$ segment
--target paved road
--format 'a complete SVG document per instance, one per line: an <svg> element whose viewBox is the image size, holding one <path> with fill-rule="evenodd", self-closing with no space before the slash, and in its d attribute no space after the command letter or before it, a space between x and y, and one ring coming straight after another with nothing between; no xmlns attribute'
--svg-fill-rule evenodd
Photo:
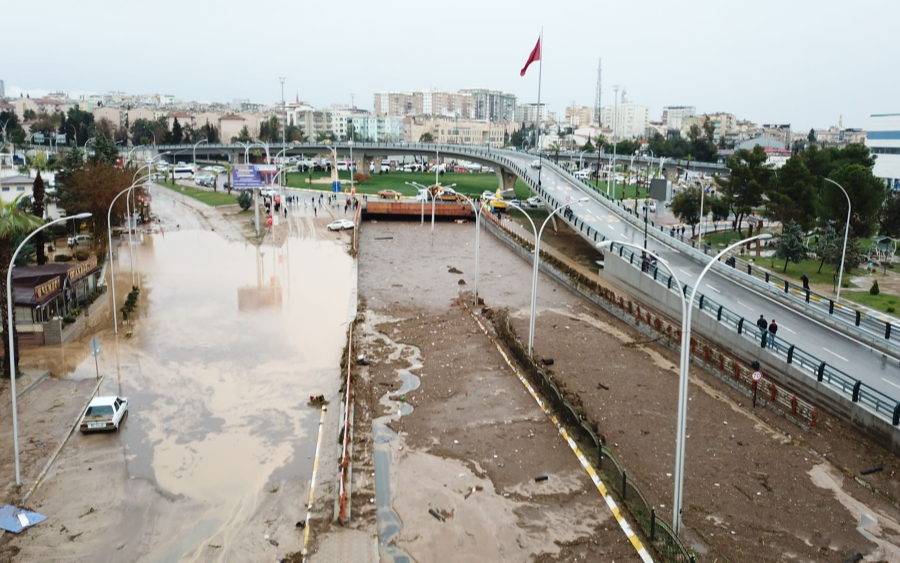
<svg viewBox="0 0 900 563"><path fill-rule="evenodd" d="M765 295L760 294L729 279L712 270L704 278L698 290L754 324L761 313L769 320L775 317L780 328L779 336L830 365L892 397L900 397L900 363L810 318L800 314ZM644 245L644 233L622 219L594 197L585 202L576 201L586 195L579 186L578 182L548 166L544 166L540 172L541 185L559 205L569 203L575 214L606 237L616 241ZM650 236L646 246L667 261L681 282L693 286L704 265L659 242ZM537 181L538 171L530 167L534 155L510 155L512 160L526 169L530 177Z"/></svg>

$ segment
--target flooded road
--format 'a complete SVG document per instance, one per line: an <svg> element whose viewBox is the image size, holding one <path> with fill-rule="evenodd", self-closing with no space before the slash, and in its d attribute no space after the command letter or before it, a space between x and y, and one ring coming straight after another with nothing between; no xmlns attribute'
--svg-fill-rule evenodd
<svg viewBox="0 0 900 563"><path fill-rule="evenodd" d="M320 409L307 404L311 395L337 400L340 359L349 319L355 315L356 268L339 235L316 229L301 208L291 219L291 234L281 247L253 245L224 234L179 201L157 189L153 211L160 217L159 232L144 235L133 256L140 296L133 324L120 323L118 340L108 330L103 332L99 371L106 377L99 394L122 394L130 399L130 415L119 436L74 436L42 489L34 496L57 518L69 509L58 491L83 489L95 508L109 494L105 516L94 532L98 543L82 553L120 560L168 561L267 560L298 542L300 535L275 541L274 530L287 534L304 511L316 444ZM105 448L117 454L125 475L112 490L99 471L87 477L77 468ZM130 290L132 263L126 240L119 247L115 266L117 301L121 304ZM95 366L89 355L75 366L70 377L94 377ZM69 356L80 357L83 342L70 344ZM128 513L128 504L140 507L139 514ZM129 523L129 529L116 525L116 518Z"/></svg>

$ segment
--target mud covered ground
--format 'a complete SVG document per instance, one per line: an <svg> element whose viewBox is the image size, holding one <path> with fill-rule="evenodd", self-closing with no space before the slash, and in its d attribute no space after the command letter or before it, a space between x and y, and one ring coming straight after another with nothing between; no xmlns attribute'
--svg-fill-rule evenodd
<svg viewBox="0 0 900 563"><path fill-rule="evenodd" d="M491 336L482 332L474 318L489 326L490 309L508 308L521 339L527 340L531 265L509 251L492 236L482 236L479 292L487 307L470 314L459 295L470 296L474 281L473 224L439 224L433 236L427 224L365 223L361 231L360 290L366 316L361 331L362 349L374 363L361 372L357 455L370 472L373 441L362 433L370 418L396 412L399 396L385 402L384 395L401 386L398 370L409 369L420 378L420 387L402 397L415 410L389 424L400 436L390 444L393 506L403 527L391 541L417 561L468 561L475 552L481 561L637 560L637 555L573 455L502 358ZM703 561L900 561L900 531L895 458L825 414L817 428L807 432L768 410L752 407L750 398L695 366L691 368L684 510L685 540ZM677 354L540 276L535 341L535 354L554 358L553 376L583 401L586 413L663 519L671 521L677 386ZM544 239L567 251L584 253L575 236ZM428 514L429 507L450 515L442 523ZM371 480L357 494L374 498ZM861 477L860 471L877 466L884 471ZM545 474L551 479L537 484L533 477ZM374 518L374 505L359 516Z"/></svg>

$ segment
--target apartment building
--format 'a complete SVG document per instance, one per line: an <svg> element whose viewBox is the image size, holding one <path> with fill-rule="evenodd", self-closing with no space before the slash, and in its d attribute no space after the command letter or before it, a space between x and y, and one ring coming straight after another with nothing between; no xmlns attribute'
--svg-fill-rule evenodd
<svg viewBox="0 0 900 563"><path fill-rule="evenodd" d="M520 123L514 122L499 122L468 120L445 117L410 116L403 119L403 129L406 142L418 142L424 133L430 133L435 143L499 147L503 146L507 134L512 134L520 128Z"/></svg>
<svg viewBox="0 0 900 563"><path fill-rule="evenodd" d="M565 121L566 125L576 129L583 126L589 126L593 124L595 120L594 109L587 106L573 106L575 105L565 108Z"/></svg>
<svg viewBox="0 0 900 563"><path fill-rule="evenodd" d="M682 131L683 119L693 117L697 114L695 106L667 106L663 108L662 117L662 126L667 130L673 130Z"/></svg>
<svg viewBox="0 0 900 563"><path fill-rule="evenodd" d="M869 119L865 144L876 158L873 172L875 176L884 180L889 189L900 190L900 113L890 113L888 114L872 114Z"/></svg>
<svg viewBox="0 0 900 563"><path fill-rule="evenodd" d="M475 120L505 122L514 120L517 101L516 96L496 90L480 89L473 88L460 90L460 94L469 94L471 107L469 114Z"/></svg>
<svg viewBox="0 0 900 563"><path fill-rule="evenodd" d="M611 130L611 138L616 139L628 139L643 138L650 122L649 116L650 112L649 107L635 104L629 102L601 108L601 122L608 125Z"/></svg>

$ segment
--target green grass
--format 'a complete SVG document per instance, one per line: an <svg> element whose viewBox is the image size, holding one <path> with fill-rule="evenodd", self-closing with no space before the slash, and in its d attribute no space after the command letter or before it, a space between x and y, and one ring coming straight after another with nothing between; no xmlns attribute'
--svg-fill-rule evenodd
<svg viewBox="0 0 900 563"><path fill-rule="evenodd" d="M417 194L417 188L405 184L405 182L414 182L427 186L435 185L435 174L421 173L392 172L388 174L373 174L370 179L363 183L355 183L357 193L374 194L383 189L392 189L408 196L413 196ZM455 183L454 190L469 196L479 196L486 190L495 191L500 183L497 174L461 174L448 172L440 177L440 183L445 186ZM304 188L310 188L308 183L309 173L287 173L287 183L289 187ZM525 199L531 195L527 185L521 180L517 180L515 187L516 198ZM350 186L350 177L349 172L339 172L338 176L344 188ZM311 189L331 192L331 184L313 183ZM314 172L312 176L314 180L331 177L329 172Z"/></svg>
<svg viewBox="0 0 900 563"><path fill-rule="evenodd" d="M230 195L224 191L213 192L207 189L201 189L189 187L173 186L171 184L159 183L158 185L166 188L176 194L182 194L187 197L189 197L213 207L237 204L237 198L238 192L234 192Z"/></svg>
<svg viewBox="0 0 900 563"><path fill-rule="evenodd" d="M846 299L878 311L888 314L896 314L900 307L900 297L893 295L888 295L883 292L878 295L872 295L865 291L859 292L847 292L841 295Z"/></svg>

